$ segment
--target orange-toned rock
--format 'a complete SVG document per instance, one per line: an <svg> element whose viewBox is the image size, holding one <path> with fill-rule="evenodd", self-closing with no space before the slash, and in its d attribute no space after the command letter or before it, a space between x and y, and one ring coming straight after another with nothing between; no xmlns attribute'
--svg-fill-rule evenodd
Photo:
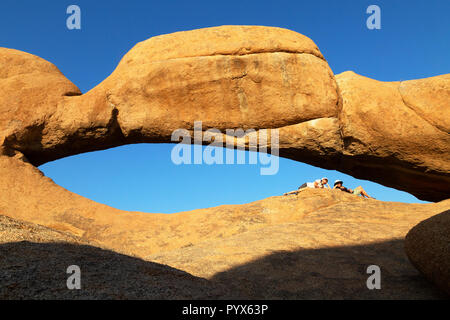
<svg viewBox="0 0 450 320"><path fill-rule="evenodd" d="M404 252L402 240L409 229L420 221L450 208L450 200L429 204L409 204L368 200L336 190L305 189L296 196L278 196L242 205L229 205L172 214L156 214L121 211L92 201L72 193L55 184L31 165L13 157L0 157L0 171L4 173L1 180L10 188L2 188L0 211L13 218L27 221L77 236L87 243L161 264L222 284L238 297L267 299L272 298L342 298L351 299L394 298L413 299L442 297L419 274L408 261ZM365 284L367 277L365 268L373 263L382 267L383 290L368 290ZM97 251L91 248L71 248L82 255L84 251L91 257ZM65 246L34 246L29 247L46 251L53 247L59 253ZM60 265L54 254L50 256L52 266ZM132 266L124 267L125 257L121 257L120 268L131 270ZM17 250L27 252L22 245L16 244ZM169 273L164 281L173 281ZM108 276L99 270L101 279ZM101 257L108 257L113 253L103 253ZM143 264L134 260L128 263Z"/></svg>
<svg viewBox="0 0 450 320"><path fill-rule="evenodd" d="M61 101L59 107L45 123L45 128L40 135L13 138L11 132L7 145L11 148L21 151L35 165L73 154L134 142L169 142L173 131L179 128L192 129L195 121L202 121L205 129L214 127L220 130L238 128L251 129L278 128L319 118L337 117L339 95L333 74L317 47L310 39L293 31L277 28L234 26L226 26L171 34L152 38L136 45L122 60L110 77L86 94Z"/></svg>
<svg viewBox="0 0 450 320"><path fill-rule="evenodd" d="M52 64L34 55L10 49L0 48L0 148L1 154L11 155L16 150L22 151L35 164L42 163L43 159L49 160L57 158L63 154L78 153L84 150L97 150L99 141L103 139L102 144L107 145L108 141L115 140L111 147L121 139L117 137L114 124L111 120L112 116L112 108L105 109L105 96L96 96L90 93L81 96L79 89L72 83Z"/></svg>
<svg viewBox="0 0 450 320"><path fill-rule="evenodd" d="M0 48L0 149L9 146L13 148L21 148L26 144L30 152L39 151L43 148L40 144L43 131L47 129L47 123L51 117L68 96L80 95L81 93L76 86L72 83L52 64L34 55L12 49Z"/></svg>
<svg viewBox="0 0 450 320"><path fill-rule="evenodd" d="M119 109L118 121L125 136L137 134L154 139L155 132L167 137L176 128L192 128L194 121L201 120L204 126L221 130L229 128L276 128L317 118L336 116L339 96L333 74L316 45L309 39L293 31L277 28L237 26L225 26L170 34L152 38L136 45L122 60L115 71L102 85L108 92L109 101Z"/></svg>
<svg viewBox="0 0 450 320"><path fill-rule="evenodd" d="M171 142L172 131L179 128L191 130L195 121L203 121L203 129L214 127L220 130L238 128L279 129L280 155L329 169L334 169L410 192L422 199L436 201L450 198L450 140L448 132L450 80L448 75L403 82L381 82L347 72L335 77L319 50L310 39L289 30L265 27L224 26L160 36L140 43L125 56L112 74L95 88L83 94L50 63L32 55L0 47L0 212L5 215L66 232L114 250L170 264L197 275L213 278L225 270L256 261L272 250L302 251L300 256L287 256L287 263L304 259L303 249L316 250L337 246L363 252L366 245L373 249L367 259L356 264L374 263L370 258L381 250L388 258L393 239L402 239L407 231L421 220L449 209L449 200L427 205L390 203L362 199L341 192L324 190L308 190L297 197L275 197L242 206L226 206L170 215L121 211L92 201L65 190L43 175L35 166L49 161L79 153L138 142ZM324 270L323 279L337 276L350 281L350 292L338 292L341 286L332 285L336 297L359 296L362 276L354 273L352 257L344 271ZM289 296L308 294L315 284L300 293L295 291L296 281L290 288L285 273L276 281L287 284L281 291L264 297L283 297L284 292L295 292ZM394 280L404 276L393 264ZM403 261L400 267L413 277L414 273ZM325 253L333 261L336 251ZM388 244L379 246L371 244L381 241ZM275 261L262 259L265 266ZM401 257L396 243L396 259ZM260 292L256 286L248 292ZM264 268L270 275L273 267Z"/></svg>
<svg viewBox="0 0 450 320"><path fill-rule="evenodd" d="M449 84L450 80L450 74L425 79L405 81L401 82L400 81L399 90L405 104L422 118L438 129L448 134L450 133L450 117L446 116L448 115L450 96Z"/></svg>
<svg viewBox="0 0 450 320"><path fill-rule="evenodd" d="M428 278L432 282L450 295L450 209L443 212L421 222L410 230L406 236L405 241L405 250L412 264Z"/></svg>
<svg viewBox="0 0 450 320"><path fill-rule="evenodd" d="M37 57L11 49L0 49L1 78L0 103L0 153L8 157L20 151L32 164L37 165L66 156L132 143L147 142L171 142L171 133L178 128L192 130L195 121L202 121L204 130L214 127L220 130L239 128L248 129L279 129L280 156L330 169L334 169L412 193L420 199L436 201L448 198L450 193L450 140L448 131L450 82L448 75L412 81L386 83L373 80L347 72L335 77L316 45L308 38L295 32L279 28L250 26L225 26L182 32L155 37L138 44L125 56L111 76L84 95L51 64Z"/></svg>
<svg viewBox="0 0 450 320"><path fill-rule="evenodd" d="M0 215L0 300L45 299L127 299L229 299L239 295L237 291L231 292L223 285L192 276L183 271L130 256L120 254L66 233L56 231L45 227L6 217ZM74 264L79 265L81 272L81 290L68 290L65 285L68 275L65 271Z"/></svg>
<svg viewBox="0 0 450 320"><path fill-rule="evenodd" d="M450 198L450 134L442 130L447 120L438 120L450 118L450 76L444 75L425 79L403 82L383 82L364 77L351 72L345 72L336 76L343 99L343 107L339 115L344 149L340 170L364 179L368 179L409 192L420 198L434 201ZM417 108L410 107L417 100Z"/></svg>

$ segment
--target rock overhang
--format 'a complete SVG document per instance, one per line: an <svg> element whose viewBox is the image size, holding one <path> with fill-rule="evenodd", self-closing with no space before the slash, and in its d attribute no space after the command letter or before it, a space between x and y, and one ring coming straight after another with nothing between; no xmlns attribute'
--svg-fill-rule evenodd
<svg viewBox="0 0 450 320"><path fill-rule="evenodd" d="M169 142L173 131L180 128L191 129L195 121L202 121L205 128L280 129L280 155L329 169L334 169L410 192L422 199L436 201L448 198L450 193L450 143L445 115L449 112L450 81L448 75L412 81L386 83L348 73L335 76L312 40L293 31L279 28L255 26L222 26L158 36L139 43L125 55L114 72L95 88L83 94L50 63L40 58L11 49L0 49L0 60L4 63L0 102L0 131L4 156L20 152L36 165L70 155L132 143L147 142Z"/></svg>

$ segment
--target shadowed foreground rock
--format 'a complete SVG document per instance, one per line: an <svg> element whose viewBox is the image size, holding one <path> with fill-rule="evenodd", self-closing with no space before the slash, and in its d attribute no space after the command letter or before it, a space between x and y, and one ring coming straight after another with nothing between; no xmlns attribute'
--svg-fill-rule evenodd
<svg viewBox="0 0 450 320"><path fill-rule="evenodd" d="M167 264L200 277L222 281L242 290L250 297L264 298L287 297L303 299L319 298L336 299L374 298L394 299L439 298L445 295L431 288L409 262L404 251L403 239L415 220L420 221L426 216L442 212L450 207L450 200L439 203L420 205L364 200L339 191L315 190L302 191L298 196L276 197L240 206L240 210L245 214L241 217L260 227L247 227L229 236L203 241L174 250L160 252L146 257L152 261ZM373 264L382 268L382 290L369 291L366 286L367 267ZM280 219L275 223L268 223L269 219L273 219L286 213L289 207L302 214L296 219L287 220ZM270 201L277 201L277 206L269 206Z"/></svg>
<svg viewBox="0 0 450 320"><path fill-rule="evenodd" d="M167 266L142 260L138 258L119 254L115 252L96 247L79 238L43 227L0 216L0 299L213 299L230 297L227 288L219 284L212 283ZM65 272L70 265L78 265L81 270L81 290L69 290L66 285L67 278L71 275Z"/></svg>
<svg viewBox="0 0 450 320"><path fill-rule="evenodd" d="M320 249L275 250L271 253L249 262L219 273L213 276L211 280L226 284L236 290L243 291L241 296L254 299L357 299L447 299L446 295L437 290L420 275L409 263L403 252L403 241L399 239L390 241L351 246L322 248ZM381 269L381 290L369 290L365 284L369 275L366 268L370 265L378 265Z"/></svg>
<svg viewBox="0 0 450 320"><path fill-rule="evenodd" d="M413 265L419 270L431 281L444 290L450 295L450 209L420 223L409 231L405 240L405 249L408 256Z"/></svg>
<svg viewBox="0 0 450 320"><path fill-rule="evenodd" d="M159 257L148 257L147 260L170 260L175 265L180 265L194 272L210 276L208 280L193 276L187 273L162 264L120 254L99 247L95 243L43 227L0 216L0 299L223 299L441 299L446 297L425 280L409 263L404 253L402 240L376 241L365 244L337 246L319 248L298 246L306 241L319 241L323 228L314 229L310 223L294 223L263 227L256 232L244 232L235 236L209 241L181 248L172 252L161 253ZM366 286L367 275L366 270L371 263L380 266L382 274L382 290L368 290ZM68 290L66 286L67 275L65 271L69 265L79 265L82 273L82 290ZM350 232L343 230L348 237L352 237ZM342 226L338 221L328 221ZM337 233L328 237L340 237ZM322 219L331 219L322 215Z"/></svg>

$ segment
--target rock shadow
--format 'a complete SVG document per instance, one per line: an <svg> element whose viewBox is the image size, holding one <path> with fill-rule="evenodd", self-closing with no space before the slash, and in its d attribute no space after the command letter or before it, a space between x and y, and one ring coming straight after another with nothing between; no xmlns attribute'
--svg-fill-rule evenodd
<svg viewBox="0 0 450 320"><path fill-rule="evenodd" d="M261 299L446 299L446 296L425 279L410 263L404 251L404 241L399 239L371 244L291 251L278 251L251 262L214 275L211 280L228 285L229 289L242 292L242 298ZM381 273L381 290L369 290L366 283L369 276L366 269L370 265L376 265L380 267Z"/></svg>
<svg viewBox="0 0 450 320"><path fill-rule="evenodd" d="M185 272L167 266L87 245L81 245L69 243L38 243L23 241L0 244L0 299L209 299L226 298L226 289L205 279L193 276ZM72 275L65 272L70 265L79 265L81 272L81 290L68 290L67 285L67 279Z"/></svg>

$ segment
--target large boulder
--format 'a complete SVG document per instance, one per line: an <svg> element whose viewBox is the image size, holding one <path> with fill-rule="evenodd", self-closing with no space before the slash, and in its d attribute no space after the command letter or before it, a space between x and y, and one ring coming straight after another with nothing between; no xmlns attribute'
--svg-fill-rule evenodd
<svg viewBox="0 0 450 320"><path fill-rule="evenodd" d="M0 154L9 155L15 154L16 150L23 151L32 162L37 165L43 162L43 158L51 160L63 155L75 154L79 152L81 145L88 151L92 149L97 151L99 138L109 141L114 140L113 147L121 139L115 135L114 125L111 121L112 110L104 110L104 104L105 96L98 97L91 93L82 96L79 89L71 82L52 64L36 56L27 53L0 47ZM55 155L49 158L47 154Z"/></svg>
<svg viewBox="0 0 450 320"><path fill-rule="evenodd" d="M402 82L381 82L349 72L345 72L336 76L343 100L343 107L339 114L343 145L343 155L339 170L349 173L356 177L372 180L392 187L410 192L419 198L434 201L450 198L450 127L447 120L450 116L450 74L425 79Z"/></svg>
<svg viewBox="0 0 450 320"><path fill-rule="evenodd" d="M317 47L312 40L293 31L277 28L235 26L224 26L158 36L138 44L125 55L115 71L103 84L108 93L109 101L119 108L118 120L125 136L136 134L154 139L157 133L165 140L177 128L192 128L194 121L201 120L205 128L215 128L222 130L229 128L277 128L319 118L336 116L339 97L333 73Z"/></svg>
<svg viewBox="0 0 450 320"><path fill-rule="evenodd" d="M337 117L339 96L333 73L315 44L307 37L286 29L261 27L224 26L158 36L138 44L125 55L114 72L99 85L86 94L61 101L58 110L46 115L45 129L40 136L12 139L13 132L9 133L8 146L24 153L33 164L37 165L69 155L128 143L145 142L170 142L173 131L180 128L191 130L195 121L203 121L203 129L214 128L221 130L237 128L254 129L278 128L320 118Z"/></svg>
<svg viewBox="0 0 450 320"><path fill-rule="evenodd" d="M410 230L406 236L405 241L405 249L408 257L414 266L432 282L450 295L450 210L447 210L421 222Z"/></svg>
<svg viewBox="0 0 450 320"><path fill-rule="evenodd" d="M0 149L8 146L13 149L22 148L26 145L31 153L41 151L40 139L47 128L47 123L51 117L57 110L59 105L63 104L67 97L81 94L78 88L72 83L52 64L37 56L16 50L4 48L0 48Z"/></svg>

